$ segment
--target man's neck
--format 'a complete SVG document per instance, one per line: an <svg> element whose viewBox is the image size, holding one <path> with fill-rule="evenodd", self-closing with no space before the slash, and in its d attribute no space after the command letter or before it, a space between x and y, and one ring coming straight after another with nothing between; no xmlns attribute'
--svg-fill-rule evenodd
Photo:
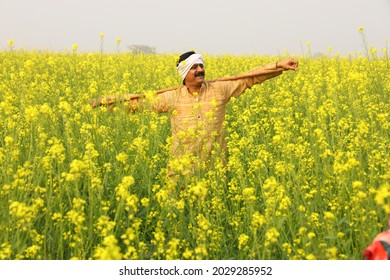
<svg viewBox="0 0 390 280"><path fill-rule="evenodd" d="M201 88L201 84L199 85L186 85L187 89L190 93L194 93L195 92L199 93Z"/></svg>

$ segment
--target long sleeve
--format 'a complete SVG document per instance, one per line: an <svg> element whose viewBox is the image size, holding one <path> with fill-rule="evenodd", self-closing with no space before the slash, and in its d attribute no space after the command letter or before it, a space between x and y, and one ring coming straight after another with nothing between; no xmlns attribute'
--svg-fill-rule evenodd
<svg viewBox="0 0 390 280"><path fill-rule="evenodd" d="M174 90L170 90L156 95L152 101L152 108L154 112L161 113L171 111L173 110L176 103L177 99L178 90L180 90L180 86L178 89Z"/></svg>
<svg viewBox="0 0 390 280"><path fill-rule="evenodd" d="M283 73L283 68L276 68L276 62L273 62L253 69L246 73L254 74L253 76L230 81L224 81L220 82L222 87L224 88L225 96L228 102L232 97L237 97L241 95L245 90L250 88L254 85L259 84L263 82L268 79L275 77ZM254 73L259 73L257 75Z"/></svg>

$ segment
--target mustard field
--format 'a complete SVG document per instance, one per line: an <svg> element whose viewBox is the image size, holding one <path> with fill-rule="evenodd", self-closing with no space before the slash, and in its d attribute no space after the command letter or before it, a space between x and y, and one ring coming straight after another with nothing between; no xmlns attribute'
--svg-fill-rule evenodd
<svg viewBox="0 0 390 280"><path fill-rule="evenodd" d="M129 113L121 103L109 111L106 107L91 108L91 99L108 94L143 93L182 84L175 68L178 54L78 53L77 46L67 53L15 50L11 41L10 48L0 53L0 259L280 259L362 259L363 251L377 234L387 228L387 220L390 214L390 186L389 127L390 62L387 55L380 55L371 50L368 55L297 57L299 68L255 86L228 104L225 124L227 144L226 164L216 164L194 173L187 157L170 159L170 113L157 114L147 109ZM206 78L210 79L242 73L283 57L216 55L205 55ZM167 164L181 176L172 181L167 174ZM214 152L214 159L222 156Z"/></svg>

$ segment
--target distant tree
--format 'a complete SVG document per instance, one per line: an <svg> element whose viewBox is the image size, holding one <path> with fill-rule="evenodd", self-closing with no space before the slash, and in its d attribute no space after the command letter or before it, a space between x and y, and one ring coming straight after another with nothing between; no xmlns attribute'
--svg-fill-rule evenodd
<svg viewBox="0 0 390 280"><path fill-rule="evenodd" d="M155 54L156 52L156 51L155 47L151 47L146 45L131 45L127 47L131 50L132 53L137 54L141 53L150 54Z"/></svg>

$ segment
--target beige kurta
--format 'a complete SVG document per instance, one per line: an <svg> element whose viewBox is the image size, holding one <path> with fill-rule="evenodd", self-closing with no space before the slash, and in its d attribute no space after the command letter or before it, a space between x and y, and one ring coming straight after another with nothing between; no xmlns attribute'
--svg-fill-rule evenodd
<svg viewBox="0 0 390 280"><path fill-rule="evenodd" d="M254 72L265 69L268 70L276 70L269 73L261 74L257 76L242 78L237 80L204 82L199 93L190 93L186 87L182 86L175 90L167 91L158 95L154 101L153 108L156 112L171 112L172 146L172 156L180 156L186 153L196 156L202 160L207 160L215 144L223 149L225 145L225 140L223 128L223 124L225 117L226 105L232 97L238 97L247 89L268 79L276 76L282 73L283 69L276 67L276 63L271 63L254 69L249 72Z"/></svg>

